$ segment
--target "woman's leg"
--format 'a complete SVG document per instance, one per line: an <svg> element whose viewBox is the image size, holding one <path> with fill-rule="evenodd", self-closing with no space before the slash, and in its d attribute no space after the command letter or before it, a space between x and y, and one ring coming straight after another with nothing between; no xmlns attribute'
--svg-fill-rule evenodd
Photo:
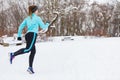
<svg viewBox="0 0 120 80"><path fill-rule="evenodd" d="M26 44L26 48L23 48L15 52L10 54L10 62L12 65L12 61L15 56L19 55L30 52L35 45L36 40L37 36L37 34L32 32L28 33L25 35Z"/></svg>
<svg viewBox="0 0 120 80"><path fill-rule="evenodd" d="M26 48L23 48L15 52L14 51L14 56L15 56L26 53L30 52L34 46L36 41L37 34L35 33L29 32L31 33L27 33L25 36L26 44Z"/></svg>
<svg viewBox="0 0 120 80"><path fill-rule="evenodd" d="M34 46L31 51L29 58L29 67L33 67L33 63L36 52L36 50L35 46Z"/></svg>

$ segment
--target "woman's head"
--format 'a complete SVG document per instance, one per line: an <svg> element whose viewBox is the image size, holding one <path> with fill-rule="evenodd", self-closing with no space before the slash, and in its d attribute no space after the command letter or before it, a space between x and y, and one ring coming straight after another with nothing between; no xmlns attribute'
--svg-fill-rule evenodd
<svg viewBox="0 0 120 80"><path fill-rule="evenodd" d="M34 5L28 7L29 12L28 13L30 17L32 14L32 13L36 13L38 11L38 7Z"/></svg>

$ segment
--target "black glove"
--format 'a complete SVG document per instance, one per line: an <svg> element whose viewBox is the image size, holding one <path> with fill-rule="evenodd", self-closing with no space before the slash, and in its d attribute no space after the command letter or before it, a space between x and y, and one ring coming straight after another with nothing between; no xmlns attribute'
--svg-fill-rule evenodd
<svg viewBox="0 0 120 80"><path fill-rule="evenodd" d="M22 40L21 37L18 37L17 40L21 41Z"/></svg>

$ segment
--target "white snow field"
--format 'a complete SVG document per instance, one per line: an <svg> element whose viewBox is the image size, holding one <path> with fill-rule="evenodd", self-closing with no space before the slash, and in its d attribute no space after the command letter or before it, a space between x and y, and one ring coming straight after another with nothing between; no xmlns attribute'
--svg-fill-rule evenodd
<svg viewBox="0 0 120 80"><path fill-rule="evenodd" d="M20 55L14 58L12 66L9 62L9 60L8 53L12 51L13 52L21 48L25 47L25 44L21 46L14 46L4 47L0 45L0 80L120 80L120 39L119 37L113 38L92 38L74 37L73 36L74 40L68 40L64 41L56 40L52 42L44 42L36 43L36 50L37 50L34 62L34 68L35 74L30 74L26 71L28 67L28 61L29 53L23 54L25 55Z"/></svg>

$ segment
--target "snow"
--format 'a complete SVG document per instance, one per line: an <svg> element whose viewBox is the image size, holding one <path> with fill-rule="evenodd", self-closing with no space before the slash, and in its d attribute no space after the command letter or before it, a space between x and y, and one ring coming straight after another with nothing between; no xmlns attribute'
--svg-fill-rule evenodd
<svg viewBox="0 0 120 80"><path fill-rule="evenodd" d="M95 1L98 3L102 4L107 3L108 3L112 4L116 2L116 0L90 0L90 4L91 3ZM118 0L118 1L119 1L120 0Z"/></svg>
<svg viewBox="0 0 120 80"><path fill-rule="evenodd" d="M116 0L119 2L120 2L120 0Z"/></svg>
<svg viewBox="0 0 120 80"><path fill-rule="evenodd" d="M14 46L4 47L0 45L0 51L1 49L0 56L0 65L1 63L0 70L0 79L3 80L120 80L120 52L119 48L120 44L120 38L104 38L86 37L86 38L78 36L79 37L73 37L71 38L75 40L70 40L60 41L61 38L63 39L63 37L61 37L53 38L57 40L55 40L52 42L44 42L36 43L36 50L37 50L34 62L34 68L35 74L32 75L27 72L26 70L28 67L28 61L29 53L23 55L17 56L14 60L12 66L9 62L8 53L12 51L15 51L26 46L25 45L24 43L22 46Z"/></svg>

